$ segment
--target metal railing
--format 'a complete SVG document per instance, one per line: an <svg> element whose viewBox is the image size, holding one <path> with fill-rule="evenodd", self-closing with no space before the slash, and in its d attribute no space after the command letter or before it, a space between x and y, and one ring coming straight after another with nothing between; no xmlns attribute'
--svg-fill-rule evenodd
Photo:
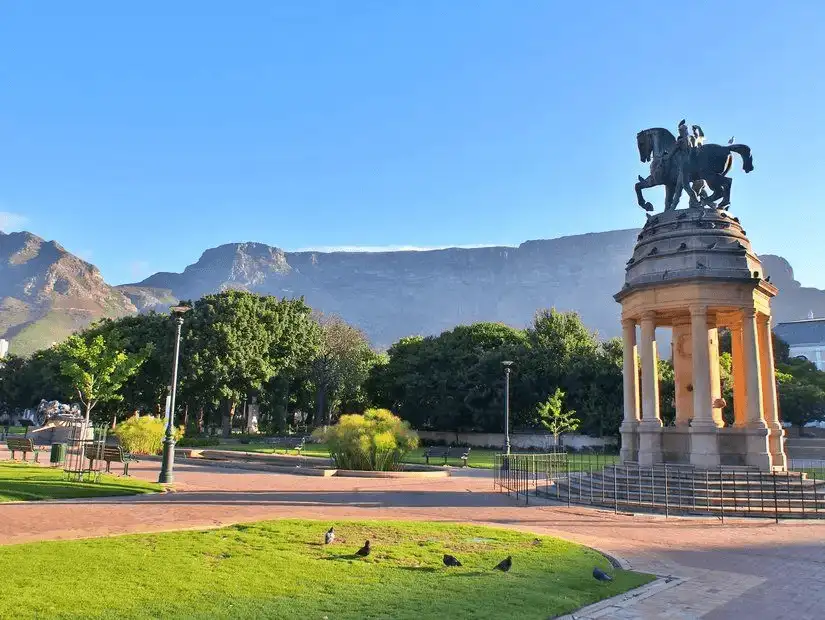
<svg viewBox="0 0 825 620"><path fill-rule="evenodd" d="M659 464L652 466L618 463L618 455L555 452L551 453L500 454L495 456L494 487L529 504L531 497L541 497L569 505L578 504L598 506L620 512L652 512L666 515L687 514L716 516L722 520L732 516L750 516L775 518L825 518L825 461L790 459L787 472L763 472L754 468L725 466L708 469L679 464Z"/></svg>

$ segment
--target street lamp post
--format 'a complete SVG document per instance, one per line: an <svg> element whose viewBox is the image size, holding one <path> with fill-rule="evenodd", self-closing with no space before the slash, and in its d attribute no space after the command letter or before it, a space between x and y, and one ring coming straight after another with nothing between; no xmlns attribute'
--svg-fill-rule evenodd
<svg viewBox="0 0 825 620"><path fill-rule="evenodd" d="M504 368L505 376L505 392L504 396L505 414L504 428L505 440L505 453L509 456L511 452L511 448L509 432L509 414L510 410L509 395L509 390L511 366L515 363L511 361L503 361L502 364Z"/></svg>
<svg viewBox="0 0 825 620"><path fill-rule="evenodd" d="M183 315L191 308L187 306L174 306L170 310L175 319L176 330L171 389L170 406L163 446L162 464L158 482L162 484L171 484L174 480L173 470L174 466L174 450L175 446L174 433L174 415L177 380L181 330L183 323Z"/></svg>

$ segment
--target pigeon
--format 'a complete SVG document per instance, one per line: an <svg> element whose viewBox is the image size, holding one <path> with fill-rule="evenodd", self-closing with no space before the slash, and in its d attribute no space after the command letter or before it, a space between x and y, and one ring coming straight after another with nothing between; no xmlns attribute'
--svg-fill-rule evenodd
<svg viewBox="0 0 825 620"><path fill-rule="evenodd" d="M356 555L358 556L365 557L369 555L371 551L370 541L368 540L367 539L364 546L357 551L356 550Z"/></svg>
<svg viewBox="0 0 825 620"><path fill-rule="evenodd" d="M766 276L765 280L766 282L770 282L771 278L770 276Z"/></svg>
<svg viewBox="0 0 825 620"><path fill-rule="evenodd" d="M611 576L597 567L595 567L592 574L594 579L605 582L614 580Z"/></svg>
<svg viewBox="0 0 825 620"><path fill-rule="evenodd" d="M443 559L443 564L448 567L461 567L462 565L460 561L452 555L448 554L444 554Z"/></svg>
<svg viewBox="0 0 825 620"><path fill-rule="evenodd" d="M331 527L325 534L325 536L324 541L326 545L330 544L334 541L335 537L334 527Z"/></svg>
<svg viewBox="0 0 825 620"><path fill-rule="evenodd" d="M734 136L733 136L729 139L728 144L730 145L734 144Z"/></svg>
<svg viewBox="0 0 825 620"><path fill-rule="evenodd" d="M687 248L687 244L685 243L681 243L678 249L681 250L686 250Z"/></svg>
<svg viewBox="0 0 825 620"><path fill-rule="evenodd" d="M499 570L503 572L508 572L512 566L512 556L508 556L508 557L495 566L493 570Z"/></svg>
<svg viewBox="0 0 825 620"><path fill-rule="evenodd" d="M707 244L707 249L713 249L715 248L717 244L716 242L713 242L708 245Z"/></svg>

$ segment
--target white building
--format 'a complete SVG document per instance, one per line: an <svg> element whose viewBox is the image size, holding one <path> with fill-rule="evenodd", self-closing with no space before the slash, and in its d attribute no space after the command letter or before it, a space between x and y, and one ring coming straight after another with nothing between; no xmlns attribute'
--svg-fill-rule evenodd
<svg viewBox="0 0 825 620"><path fill-rule="evenodd" d="M818 370L825 371L825 318L813 318L809 319L775 324L774 333L790 346L790 356L803 358L815 364Z"/></svg>

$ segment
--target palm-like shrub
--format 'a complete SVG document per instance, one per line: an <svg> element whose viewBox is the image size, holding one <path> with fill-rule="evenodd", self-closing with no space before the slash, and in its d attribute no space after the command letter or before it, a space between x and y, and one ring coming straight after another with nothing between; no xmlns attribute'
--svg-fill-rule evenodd
<svg viewBox="0 0 825 620"><path fill-rule="evenodd" d="M409 424L385 409L367 409L363 415L350 414L342 416L336 425L322 429L317 429L313 435L317 440L327 444L331 457L339 469L377 471L391 471L399 469L404 456L410 451L418 447L419 441L417 434L409 428Z"/></svg>
<svg viewBox="0 0 825 620"><path fill-rule="evenodd" d="M124 422L119 423L113 432L119 438L124 450L136 454L157 454L161 452L165 433L165 424L162 418L151 416L130 417ZM178 440L183 434L183 427L175 429L175 439Z"/></svg>

